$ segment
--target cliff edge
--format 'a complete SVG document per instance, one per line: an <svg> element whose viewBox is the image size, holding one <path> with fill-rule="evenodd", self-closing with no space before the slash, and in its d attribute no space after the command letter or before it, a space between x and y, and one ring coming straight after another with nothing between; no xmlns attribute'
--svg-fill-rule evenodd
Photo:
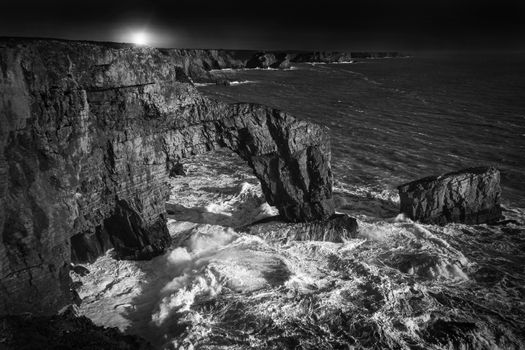
<svg viewBox="0 0 525 350"><path fill-rule="evenodd" d="M117 44L47 40L0 39L0 314L27 312L35 314L52 314L71 301L69 269L71 262L92 259L112 247L120 258L145 259L161 253L169 243L165 204L169 191L166 179L172 170L184 157L227 146L248 162L261 182L267 201L278 208L282 217L289 221L310 221L327 219L334 213L330 161L330 144L326 130L314 124L298 120L283 112L255 104L226 104L208 99L199 94L188 78L177 52Z"/></svg>

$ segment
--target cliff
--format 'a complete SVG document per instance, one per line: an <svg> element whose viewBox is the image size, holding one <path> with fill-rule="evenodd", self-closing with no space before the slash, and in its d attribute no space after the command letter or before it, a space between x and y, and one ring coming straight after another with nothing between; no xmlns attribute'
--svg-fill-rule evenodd
<svg viewBox="0 0 525 350"><path fill-rule="evenodd" d="M248 162L261 182L267 201L278 208L282 217L289 221L307 221L324 220L334 214L330 162L330 144L326 130L316 125L296 119L280 111L253 104L226 104L210 100L199 94L186 75L206 60L193 60L193 51L163 50L125 45L51 40L28 40L0 39L0 314L26 312L50 315L71 301L69 269L71 262L91 260L113 247L120 258L145 259L161 253L170 242L166 224L165 203L169 193L167 179L171 171L187 156L227 146Z"/></svg>
<svg viewBox="0 0 525 350"><path fill-rule="evenodd" d="M372 52L300 51L263 51L241 50L184 49L161 49L161 51L172 58L175 63L183 69L185 73L189 76L196 82L202 82L215 81L215 78L210 73L211 70L220 69L269 68L283 69L288 68L294 63L329 63L348 62L359 59L401 57L398 52Z"/></svg>

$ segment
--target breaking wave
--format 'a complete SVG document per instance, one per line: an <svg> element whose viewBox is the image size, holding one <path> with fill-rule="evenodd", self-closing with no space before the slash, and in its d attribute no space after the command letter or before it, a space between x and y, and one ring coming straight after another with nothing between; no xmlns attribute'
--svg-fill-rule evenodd
<svg viewBox="0 0 525 350"><path fill-rule="evenodd" d="M232 85L238 85L247 84L256 83L256 81L247 80L237 81L233 80L235 81L229 81L229 84Z"/></svg>
<svg viewBox="0 0 525 350"><path fill-rule="evenodd" d="M352 64L356 63L355 61L351 60L349 61L342 61L324 62L305 62L303 63L311 65L313 66L317 65L334 64Z"/></svg>
<svg viewBox="0 0 525 350"><path fill-rule="evenodd" d="M197 87L201 87L215 85L215 83L192 83Z"/></svg>

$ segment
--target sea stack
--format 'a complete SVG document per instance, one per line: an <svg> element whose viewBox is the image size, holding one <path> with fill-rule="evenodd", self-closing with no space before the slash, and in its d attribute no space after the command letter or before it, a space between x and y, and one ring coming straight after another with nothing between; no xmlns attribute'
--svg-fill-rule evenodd
<svg viewBox="0 0 525 350"><path fill-rule="evenodd" d="M500 183L500 173L498 169L491 167L475 167L453 172L438 176L427 177L398 187L400 198L400 211L412 219L423 223L436 224L445 224L453 222L469 224L495 223L502 218L500 203L501 190Z"/></svg>

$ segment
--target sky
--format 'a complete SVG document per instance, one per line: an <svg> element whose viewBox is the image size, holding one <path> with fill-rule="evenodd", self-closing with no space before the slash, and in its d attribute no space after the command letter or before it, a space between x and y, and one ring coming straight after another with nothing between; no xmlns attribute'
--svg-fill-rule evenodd
<svg viewBox="0 0 525 350"><path fill-rule="evenodd" d="M414 51L518 49L525 50L525 0L354 0L338 1L332 0L272 1L226 0L221 1L195 0L84 0L80 1L46 0L0 0L0 36L52 37L56 38L107 41L130 42L138 32L145 33L149 45L161 47L253 49L355 50L397 50Z"/></svg>

